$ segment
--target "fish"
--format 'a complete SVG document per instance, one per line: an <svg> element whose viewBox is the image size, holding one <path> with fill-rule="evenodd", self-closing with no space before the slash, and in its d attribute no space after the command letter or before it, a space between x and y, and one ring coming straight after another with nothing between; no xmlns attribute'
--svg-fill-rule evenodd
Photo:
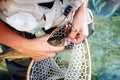
<svg viewBox="0 0 120 80"><path fill-rule="evenodd" d="M94 7L98 14L99 15L102 17L107 18L111 16L120 6L120 0L92 0L93 4Z"/></svg>
<svg viewBox="0 0 120 80"><path fill-rule="evenodd" d="M51 45L55 46L59 46L60 48L60 46L64 47L64 51L73 49L74 43L72 43L68 41L67 40L68 36L70 33L72 29L72 25L73 24L69 23L63 26L55 26L55 28L51 31L50 36L47 42ZM0 61L6 59L12 60L22 58L32 58L29 56L25 55L25 54L13 49L7 52L5 53L7 54L1 54L0 57ZM38 32L35 33L36 37L38 37L46 35L46 34L43 29L39 28ZM92 34L94 30L93 31L94 26L92 25L88 25L89 32L89 36Z"/></svg>
<svg viewBox="0 0 120 80"><path fill-rule="evenodd" d="M48 42L50 45L57 46L64 46L66 39L66 34L64 28L65 27L60 27L58 28L57 28L51 32L50 37L48 40ZM16 50L12 49L13 50L10 50L0 55L0 61L4 60L5 59L9 59L7 60L11 61L15 59L25 58L23 59L28 58L32 58ZM41 33L44 34L46 33ZM41 35L41 34L40 33L40 35Z"/></svg>
<svg viewBox="0 0 120 80"><path fill-rule="evenodd" d="M55 38L50 38L48 41L48 43L54 46L56 46L61 47L59 46L64 46L66 39L66 37L57 37Z"/></svg>
<svg viewBox="0 0 120 80"><path fill-rule="evenodd" d="M71 50L72 48L73 50L74 43L70 43L72 42L66 44L67 40L67 37L71 31L71 27L72 27L69 23L69 26L68 24L66 28L66 25L60 27L56 27L50 34L50 37L47 42L51 45L60 47L60 46L64 47L64 52L67 51ZM25 54L13 49L11 50L10 50L0 55L0 61L5 60L3 59L8 59L10 61L16 59L25 58L23 59L28 58L32 58L29 56L25 55ZM36 35L37 37L45 35L45 31L44 33L42 29L38 30L43 33L37 33ZM91 26L87 27L90 28L90 27ZM92 34L91 32L90 36Z"/></svg>
<svg viewBox="0 0 120 80"><path fill-rule="evenodd" d="M48 43L51 45L61 47L59 46L64 46L67 39L67 35L68 35L66 31L65 26L61 26L63 27L58 27L52 31L51 35L50 33L50 38L48 39Z"/></svg>

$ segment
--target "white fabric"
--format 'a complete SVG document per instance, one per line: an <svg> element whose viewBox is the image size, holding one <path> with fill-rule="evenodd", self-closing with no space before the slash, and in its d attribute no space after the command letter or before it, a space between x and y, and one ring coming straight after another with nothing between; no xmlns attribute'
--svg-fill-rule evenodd
<svg viewBox="0 0 120 80"><path fill-rule="evenodd" d="M24 4L33 3L33 2L36 3L44 3L53 1L55 0L15 0L16 3Z"/></svg>
<svg viewBox="0 0 120 80"><path fill-rule="evenodd" d="M23 12L18 12L20 13L17 13L14 15L6 18L8 24L9 24L14 28L20 31L24 31L28 32L33 33L35 29L38 24L36 20L31 14Z"/></svg>
<svg viewBox="0 0 120 80"><path fill-rule="evenodd" d="M55 26L61 26L65 24L66 24L66 22L71 20L72 16L70 13L68 17L65 17L63 14L64 10L67 5L71 5L73 8L73 10L76 10L83 2L83 0L63 0L63 5L62 2L59 0L55 0L54 1L53 7L50 9L46 9L41 6L38 6L38 3L49 2L54 0L6 0L8 1L4 0L2 0L0 3L0 10L2 11L3 15L5 15L7 22L9 24L16 29L22 31L31 32L29 33L34 33L36 28L36 27L40 26L38 27L45 27L45 29L48 29Z"/></svg>
<svg viewBox="0 0 120 80"><path fill-rule="evenodd" d="M87 23L89 24L93 22L93 15L91 10L89 8L87 11Z"/></svg>
<svg viewBox="0 0 120 80"><path fill-rule="evenodd" d="M84 1L85 0L63 0L63 4L66 5L70 5L74 8L72 9L75 10L79 8Z"/></svg>

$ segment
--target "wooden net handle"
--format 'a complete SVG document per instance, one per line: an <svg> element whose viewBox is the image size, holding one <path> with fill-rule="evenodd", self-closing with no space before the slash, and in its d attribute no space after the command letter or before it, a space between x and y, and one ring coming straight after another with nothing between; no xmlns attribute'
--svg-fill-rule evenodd
<svg viewBox="0 0 120 80"><path fill-rule="evenodd" d="M89 70L88 68L89 71L88 72L89 76L88 74L88 80L91 80L91 58L90 51L89 44L87 39L85 39L86 49L87 47L87 51L88 63L89 68L88 66Z"/></svg>
<svg viewBox="0 0 120 80"><path fill-rule="evenodd" d="M26 80L30 80L30 75L29 77L31 70L32 66L35 60L33 59L32 59L28 67L26 78Z"/></svg>

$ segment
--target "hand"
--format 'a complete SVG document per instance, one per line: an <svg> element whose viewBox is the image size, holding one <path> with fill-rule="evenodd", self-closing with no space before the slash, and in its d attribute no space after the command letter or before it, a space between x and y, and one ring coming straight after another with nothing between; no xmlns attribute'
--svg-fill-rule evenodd
<svg viewBox="0 0 120 80"><path fill-rule="evenodd" d="M87 17L87 2L89 1L85 0L87 1L74 13L72 24L72 29L69 35L68 34L69 41L73 42L74 43L78 43L82 42L86 37L87 39L88 34L88 30Z"/></svg>
<svg viewBox="0 0 120 80"><path fill-rule="evenodd" d="M40 61L41 60L45 59L49 57L55 57L55 56L57 52L61 52L64 48L65 47L56 47L51 45L46 41L49 39L49 35L44 35L46 36L42 36L42 37L29 40L27 46L26 44L25 48L21 48L23 49L19 51L22 52L36 60Z"/></svg>
<svg viewBox="0 0 120 80"><path fill-rule="evenodd" d="M70 42L76 43L80 43L81 42L86 38L87 38L88 34L88 28L87 21L82 21L77 18L74 18L76 19L72 22L74 22L70 33L68 36Z"/></svg>
<svg viewBox="0 0 120 80"><path fill-rule="evenodd" d="M17 33L15 32L17 31L12 30L5 25L4 23L0 22L0 31L1 29L0 34L0 43L4 44L22 53L23 53L28 56L33 58L34 59L39 61L49 57L53 57L57 54L56 53L61 51L65 48L61 47L55 47L49 44L48 43L47 41L49 37L49 35L44 36L39 38L31 39L26 39L25 37L21 36Z"/></svg>

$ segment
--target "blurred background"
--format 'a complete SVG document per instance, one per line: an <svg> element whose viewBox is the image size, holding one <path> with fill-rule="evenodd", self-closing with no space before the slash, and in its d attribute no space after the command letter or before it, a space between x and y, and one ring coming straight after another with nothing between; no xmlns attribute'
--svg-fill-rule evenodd
<svg viewBox="0 0 120 80"><path fill-rule="evenodd" d="M92 69L92 80L120 80L120 0L89 0L89 7L93 12L94 18L94 22L95 32L90 36L88 40L89 40L90 49L91 53ZM7 80L7 71L6 66L4 62L5 61L1 62L0 63L0 80Z"/></svg>
<svg viewBox="0 0 120 80"><path fill-rule="evenodd" d="M91 52L92 68L92 80L120 80L120 0L90 0L89 7L91 9L92 9L94 17L94 23L95 31L93 35L89 37L89 43Z"/></svg>

